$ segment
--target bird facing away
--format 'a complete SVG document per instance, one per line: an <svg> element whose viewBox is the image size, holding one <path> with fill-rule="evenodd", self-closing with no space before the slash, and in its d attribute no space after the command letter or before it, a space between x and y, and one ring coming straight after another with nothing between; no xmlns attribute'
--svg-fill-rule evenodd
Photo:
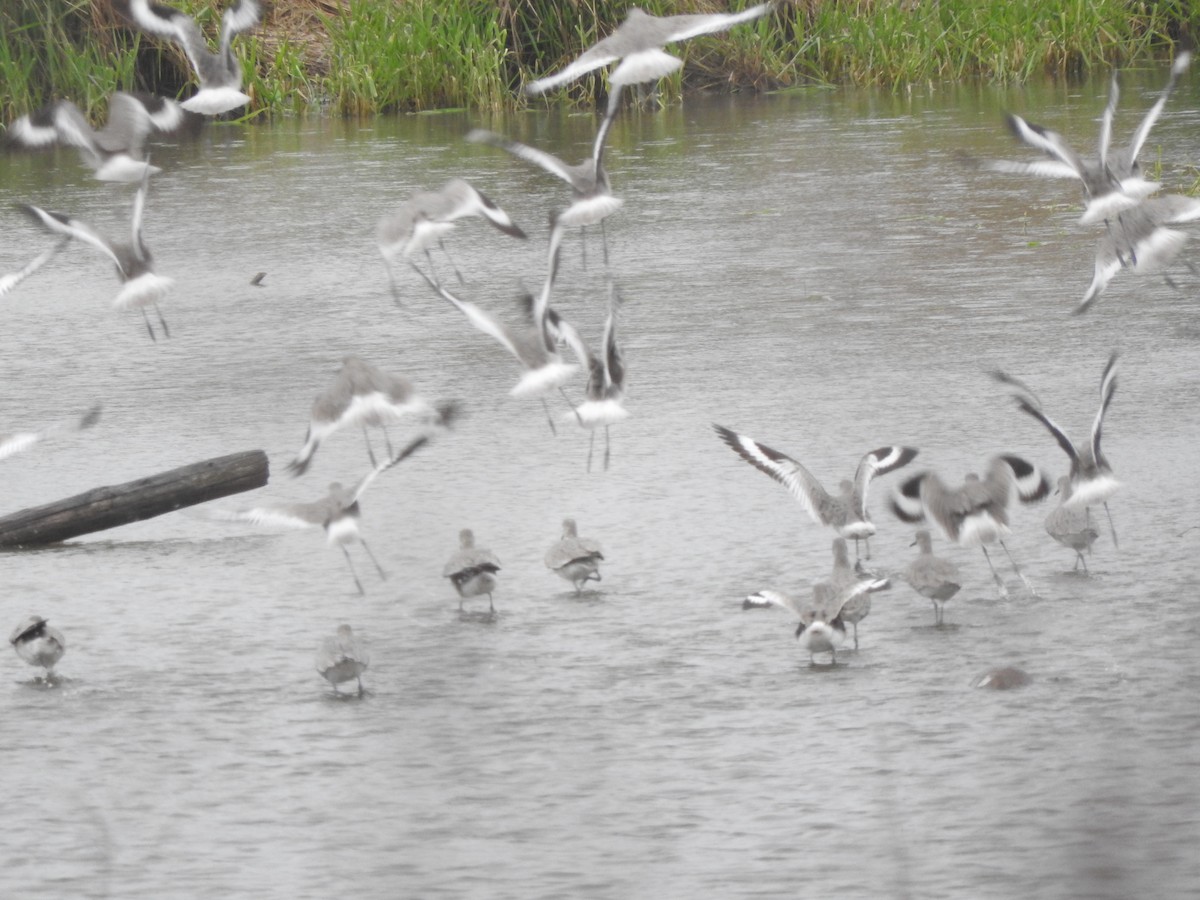
<svg viewBox="0 0 1200 900"><path fill-rule="evenodd" d="M861 573L850 563L847 540L838 536L832 543L833 565L828 584L835 594L846 593L849 597L840 611L843 622L851 624L853 629L854 649L859 650L857 626L869 614L871 607L871 594L876 591L890 588L890 580L880 579L870 574ZM868 590L859 590L859 582L866 580L876 585Z"/></svg>
<svg viewBox="0 0 1200 900"><path fill-rule="evenodd" d="M1124 268L1137 274L1160 273L1177 258L1190 236L1186 233L1168 226L1200 220L1200 200L1176 194L1168 194L1158 197L1151 197L1123 211L1109 223L1106 232L1096 243L1093 278L1081 300L1072 311L1075 316L1088 311L1106 289L1109 282ZM1177 287L1172 280L1163 275L1168 284ZM1189 261L1188 266L1195 272L1195 267Z"/></svg>
<svg viewBox="0 0 1200 900"><path fill-rule="evenodd" d="M360 543L383 581L388 577L359 531L361 512L359 500L376 477L406 459L429 442L432 433L425 433L413 439L394 456L379 464L349 488L338 482L331 483L325 496L311 502L287 504L270 504L238 511L212 510L202 511L205 517L223 521L246 522L250 524L303 529L318 527L324 528L328 544L338 546L343 553L359 594L366 594L348 550L348 544ZM458 413L455 406L447 404L437 425L447 428Z"/></svg>
<svg viewBox="0 0 1200 900"><path fill-rule="evenodd" d="M953 562L933 555L931 534L927 529L917 530L913 544L921 548L918 557L905 568L902 574L903 579L916 591L933 602L935 614L935 625L939 627L944 624L944 604L958 593L961 588L961 576L958 568Z"/></svg>
<svg viewBox="0 0 1200 900"><path fill-rule="evenodd" d="M171 336L158 304L173 286L173 279L158 275L154 270L152 256L143 239L142 227L149 175L147 170L135 195L131 225L131 239L128 243L111 240L101 235L87 225L62 213L48 212L36 206L22 204L18 205L31 219L49 232L89 244L109 258L115 265L122 287L113 301L113 307L118 310L136 308L141 310L147 330L153 340L158 340L145 308L154 306L164 337Z"/></svg>
<svg viewBox="0 0 1200 900"><path fill-rule="evenodd" d="M848 587L839 589L827 581L813 583L811 601L802 601L774 590L762 590L748 596L743 602L743 609L775 607L788 611L800 621L794 634L802 649L809 651L811 664L815 664L815 654L827 652L831 653L831 664L836 664L836 650L845 641L845 628L842 612L844 606L860 596L887 587L887 580L863 579Z"/></svg>
<svg viewBox="0 0 1200 900"><path fill-rule="evenodd" d="M340 693L337 685L352 680L357 680L359 697L363 695L364 689L360 676L368 667L370 660L370 648L355 636L351 626L347 624L340 624L335 635L325 637L318 649L315 660L316 669L332 686L335 694Z"/></svg>
<svg viewBox="0 0 1200 900"><path fill-rule="evenodd" d="M116 92L110 97L107 123L99 130L94 130L80 110L70 100L60 100L14 121L5 134L8 142L30 149L38 149L62 143L77 148L84 163L90 167L98 180L137 183L147 174L157 174L160 170L145 159L145 143L152 132L167 133L177 131L184 125L186 114L181 105L172 100L147 94Z"/></svg>
<svg viewBox="0 0 1200 900"><path fill-rule="evenodd" d="M412 418L428 423L435 420L438 414L434 407L417 395L411 382L404 377L386 373L354 355L347 355L331 386L314 399L304 444L287 468L296 477L306 472L320 443L342 427L361 426L372 466L377 464L367 430L369 426L383 429L389 458L393 453L386 425Z"/></svg>
<svg viewBox="0 0 1200 900"><path fill-rule="evenodd" d="M83 413L70 419L49 425L39 431L25 432L0 433L0 460L25 451L41 441L58 433L81 431L92 427L99 419L102 408L100 404L95 404Z"/></svg>
<svg viewBox="0 0 1200 900"><path fill-rule="evenodd" d="M1095 528L1091 527L1088 507L1081 508L1068 505L1071 493L1070 476L1061 476L1058 481L1059 505L1045 518L1045 530L1057 542L1073 550L1076 557L1072 571L1077 571L1081 563L1086 575L1089 571L1083 553L1090 553L1092 544L1097 540L1099 533Z"/></svg>
<svg viewBox="0 0 1200 900"><path fill-rule="evenodd" d="M474 533L469 529L462 529L460 533L460 548L443 567L443 576L449 579L460 597L459 610L463 610L463 600L471 598L486 595L488 599L490 612L494 612L492 593L496 586L496 575L500 570L500 563L497 557L489 550L475 546Z"/></svg>
<svg viewBox="0 0 1200 900"><path fill-rule="evenodd" d="M600 544L594 540L578 537L575 519L568 518L563 521L563 531L562 538L550 547L545 556L545 565L561 577L573 583L577 595L581 593L583 585L589 580L600 581L599 564L604 558Z"/></svg>
<svg viewBox="0 0 1200 900"><path fill-rule="evenodd" d="M830 495L809 471L797 461L750 438L719 425L713 424L718 436L742 458L780 483L792 494L815 522L834 528L841 537L854 540L857 558L860 539L866 542L866 558L870 558L869 538L877 531L868 516L866 501L870 482L875 476L885 474L908 464L919 452L913 448L893 445L879 448L864 455L860 461L853 481L840 481L838 496Z"/></svg>
<svg viewBox="0 0 1200 900"><path fill-rule="evenodd" d="M577 329L562 319L552 310L548 311L551 329L570 345L581 365L586 366L588 373L584 402L572 408L564 417L573 419L590 433L587 472L591 469L596 429L603 426L605 435L604 470L609 468L610 455L609 426L627 419L629 414L624 405L624 390L626 371L624 360L616 341L616 328L617 312L622 301L614 286L610 281L608 316L604 327L600 354L593 352L583 340Z"/></svg>
<svg viewBox="0 0 1200 900"><path fill-rule="evenodd" d="M997 161L986 164L990 170L1080 180L1084 194L1085 211L1080 220L1084 224L1107 220L1132 207L1158 189L1161 185L1143 179L1138 157L1152 127L1156 123L1177 80L1190 63L1191 52L1185 51L1177 54L1167 84L1159 98L1147 113L1127 147L1111 148L1112 126L1119 95L1116 73L1112 76L1108 100L1103 114L1096 158L1089 159L1079 156L1060 134L1010 114L1007 119L1009 128L1018 139L1045 154L1047 158L1033 163L1022 163Z"/></svg>
<svg viewBox="0 0 1200 900"><path fill-rule="evenodd" d="M394 266L397 258L402 258L420 273L425 275L412 259L416 254L424 254L430 269L428 280L441 284L433 266L431 248L436 245L446 253L443 239L455 226L455 220L468 216L481 216L503 233L522 239L528 237L499 206L460 177L449 180L439 191L419 192L403 203L393 212L382 217L377 228L378 245L388 270L389 282L394 299L399 304L399 295L395 279ZM462 283L462 274L451 260L457 279Z"/></svg>
<svg viewBox="0 0 1200 900"><path fill-rule="evenodd" d="M241 65L233 52L231 44L234 36L254 28L260 21L261 11L257 0L238 0L226 8L222 16L218 51L212 52L194 19L184 13L167 6L142 0L118 0L117 7L140 30L169 39L180 45L196 74L200 87L196 94L181 104L184 109L204 115L216 115L245 105L252 99L241 90L243 75Z"/></svg>
<svg viewBox="0 0 1200 900"><path fill-rule="evenodd" d="M58 630L50 626L45 618L35 615L31 615L21 622L11 634L10 641L19 657L29 665L44 668L46 672L45 677L48 682L55 678L53 668L64 654L66 647L65 638Z"/></svg>
<svg viewBox="0 0 1200 900"><path fill-rule="evenodd" d="M1050 492L1047 478L1031 463L1016 455L999 455L991 459L985 478L970 473L960 487L949 487L932 471L921 472L905 480L892 495L891 507L897 518L910 523L921 523L928 517L936 522L948 538L963 547L980 546L1002 597L1007 597L1007 591L1002 580L992 565L986 544L996 542L1001 545L1018 575L1032 595L1033 589L1013 559L1003 539L1009 534L1008 506L1014 494L1022 503L1031 503L1042 499Z"/></svg>
<svg viewBox="0 0 1200 900"><path fill-rule="evenodd" d="M1121 485L1113 476L1111 466L1101 450L1103 419L1117 388L1117 363L1118 355L1116 351L1110 354L1100 381L1100 403L1092 425L1088 443L1075 444L1063 430L1046 415L1036 394L1022 381L1001 371L992 372L994 380L1018 389L1012 396L1020 410L1040 422L1051 434L1070 459L1069 490L1062 501L1064 506L1074 509L1083 508L1099 503L1103 504L1109 520L1114 546L1118 544L1107 501Z"/></svg>

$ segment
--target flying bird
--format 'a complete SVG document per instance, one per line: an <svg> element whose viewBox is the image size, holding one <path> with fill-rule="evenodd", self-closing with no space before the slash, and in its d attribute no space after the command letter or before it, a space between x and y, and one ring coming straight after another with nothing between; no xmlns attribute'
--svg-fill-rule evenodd
<svg viewBox="0 0 1200 900"><path fill-rule="evenodd" d="M241 65L232 50L232 37L253 29L260 21L261 11L257 0L238 0L226 8L222 16L218 51L213 53L193 18L178 10L147 0L117 0L117 8L142 31L167 38L180 45L195 72L200 88L196 94L181 104L184 109L205 115L216 115L245 105L252 99L242 91L243 74Z"/></svg>
<svg viewBox="0 0 1200 900"><path fill-rule="evenodd" d="M38 431L31 431L7 433L0 433L0 460L11 456L26 451L39 442L55 434L68 431L81 431L92 427L99 419L102 406L97 403L79 415L64 421L51 424Z"/></svg>
<svg viewBox="0 0 1200 900"><path fill-rule="evenodd" d="M831 654L831 664L836 665L836 650L845 642L845 628L842 612L846 604L865 594L886 588L888 584L887 579L864 579L840 589L826 580L813 584L811 600L801 600L774 590L762 590L748 596L743 600L743 609L775 607L791 613L798 621L795 636L802 649L809 652L811 664L815 664L815 654L827 652Z"/></svg>
<svg viewBox="0 0 1200 900"><path fill-rule="evenodd" d="M877 532L874 524L869 520L866 503L868 489L872 479L908 464L919 454L915 448L894 445L882 447L865 454L860 461L853 481L840 481L838 496L828 493L811 473L797 461L750 438L714 423L714 428L720 438L742 458L780 483L792 494L815 522L834 528L841 537L854 540L857 558L859 541L866 542L866 557L870 558L869 538Z"/></svg>

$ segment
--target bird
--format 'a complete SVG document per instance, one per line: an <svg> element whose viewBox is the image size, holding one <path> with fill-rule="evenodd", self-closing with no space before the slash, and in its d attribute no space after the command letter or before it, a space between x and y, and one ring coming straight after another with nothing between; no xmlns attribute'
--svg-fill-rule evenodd
<svg viewBox="0 0 1200 900"><path fill-rule="evenodd" d="M64 421L51 424L38 431L30 431L6 433L0 433L0 460L25 451L46 438L64 431L81 431L94 426L99 419L102 407L98 402L90 407L81 414Z"/></svg>
<svg viewBox="0 0 1200 900"><path fill-rule="evenodd" d="M1109 282L1124 268L1137 274L1160 272L1178 256L1189 238L1187 233L1167 226L1195 221L1200 218L1200 200L1176 194L1148 198L1122 211L1118 217L1109 222L1106 232L1098 239L1095 252L1093 277L1081 300L1072 311L1075 316L1087 312L1106 289ZM1164 276L1168 284L1175 286L1169 277ZM1187 264L1195 272L1195 265Z"/></svg>
<svg viewBox="0 0 1200 900"><path fill-rule="evenodd" d="M1017 667L1007 666L990 670L976 677L971 684L976 688L996 690L1008 690L1022 687L1032 683L1032 678L1023 670Z"/></svg>
<svg viewBox="0 0 1200 900"><path fill-rule="evenodd" d="M1159 189L1160 185L1146 180L1142 175L1138 157L1152 127L1156 123L1177 80L1190 63L1191 53L1185 50L1176 55L1167 84L1159 98L1147 113L1127 147L1111 148L1112 125L1119 94L1116 72L1112 75L1108 100L1102 118L1097 157L1093 159L1081 158L1060 134L1012 114L1007 115L1007 123L1014 136L1030 146L1041 151L1049 158L1030 163L995 161L985 164L986 168L996 171L1075 179L1081 182L1085 200L1085 211L1079 221L1084 224L1108 220L1133 207Z"/></svg>
<svg viewBox="0 0 1200 900"><path fill-rule="evenodd" d="M841 537L854 540L857 558L860 540L866 542L866 558L870 558L869 539L877 530L869 519L866 504L868 489L873 478L907 465L919 452L914 448L895 445L881 447L865 454L860 461L853 481L841 480L837 497L829 494L809 471L797 461L750 438L719 425L713 424L718 436L742 458L783 485L798 501L815 522L834 528Z"/></svg>
<svg viewBox="0 0 1200 900"><path fill-rule="evenodd" d="M556 73L528 83L525 89L530 95L539 95L596 69L620 60L619 65L609 73L609 83L619 89L610 93L610 116L614 110L614 96L626 85L656 81L674 72L683 65L682 60L663 51L665 45L700 35L724 31L736 24L752 20L768 13L776 4L768 1L738 13L677 15L660 17L648 14L638 7L631 7L623 22L613 33L594 44L573 61Z"/></svg>
<svg viewBox="0 0 1200 900"><path fill-rule="evenodd" d="M563 362L549 324L550 309L548 301L553 267L537 299L525 292L518 298L528 322L523 328L513 328L474 303L458 298L424 273L419 273L435 292L465 315L469 323L481 332L493 338L516 359L523 371L520 379L510 391L510 397L540 396L552 433L558 432L543 394L550 390L559 389L576 374L579 366Z"/></svg>
<svg viewBox="0 0 1200 900"><path fill-rule="evenodd" d="M286 504L269 504L242 510L198 510L194 514L217 520L302 529L320 527L324 529L328 544L339 546L346 560L359 594L366 594L347 548L350 543L360 543L383 581L387 575L359 531L361 512L359 500L376 477L406 459L429 442L431 434L427 432L413 439L396 454L377 465L349 488L338 482L331 483L325 496L310 502ZM448 404L442 410L439 426L448 428L458 413L456 405Z"/></svg>
<svg viewBox="0 0 1200 900"><path fill-rule="evenodd" d="M355 355L347 355L329 387L314 399L304 444L287 467L294 477L306 472L320 444L334 432L344 427L361 425L372 467L377 464L367 429L371 425L383 430L390 458L392 451L386 425L412 418L427 422L437 419L437 410L415 392L413 385L407 378L387 373Z"/></svg>
<svg viewBox="0 0 1200 900"><path fill-rule="evenodd" d="M368 646L354 635L352 627L348 624L340 624L335 635L325 637L318 649L315 660L316 669L332 686L335 694L339 694L338 685L351 680L356 680L358 685L358 695L362 696L364 692L361 675L368 667L370 660L370 651Z"/></svg>
<svg viewBox="0 0 1200 900"><path fill-rule="evenodd" d="M573 583L577 595L581 593L583 585L589 580L600 581L599 562L604 559L600 544L594 540L578 537L575 519L567 518L562 523L563 530L562 538L550 547L545 556L545 565L564 579Z"/></svg>
<svg viewBox="0 0 1200 900"><path fill-rule="evenodd" d="M920 523L928 516L937 523L949 539L964 547L980 546L1002 597L1007 597L1007 590L991 562L986 545L998 541L1029 593L1035 593L1003 541L1010 532L1008 524L1008 505L1014 493L1023 504L1042 500L1049 493L1049 484L1045 476L1029 461L1010 453L992 457L984 479L973 473L969 474L961 486L949 488L935 472L925 471L909 477L894 491L890 505L894 514L904 522Z"/></svg>
<svg viewBox="0 0 1200 900"><path fill-rule="evenodd" d="M488 598L490 611L495 612L492 595L496 585L496 575L500 570L500 561L490 550L476 547L473 530L464 528L460 533L460 548L443 567L443 577L449 578L460 598L459 611L463 609L463 600L484 595Z"/></svg>
<svg viewBox="0 0 1200 900"><path fill-rule="evenodd" d="M431 248L436 244L446 253L442 239L455 227L455 220L468 216L481 216L499 230L518 239L526 239L527 235L504 211L485 195L461 178L451 178L440 190L419 192L400 205L395 211L382 217L377 228L378 245L388 270L390 287L396 303L400 304L394 269L396 258L403 258L416 270L424 274L411 258L418 254L424 254L429 264L430 277L435 284L440 284L433 266ZM460 283L464 279L452 259L451 264Z"/></svg>
<svg viewBox="0 0 1200 900"><path fill-rule="evenodd" d="M811 665L815 663L815 654L827 652L831 653L831 664L836 664L836 649L845 642L845 627L842 612L845 605L863 595L887 587L887 579L863 579L850 586L839 589L828 581L819 581L813 584L811 601L805 602L775 590L761 590L746 597L743 602L743 609L775 607L788 611L799 620L795 635L802 649L809 651Z"/></svg>
<svg viewBox="0 0 1200 900"><path fill-rule="evenodd" d="M474 129L465 136L468 142L484 144L502 149L517 157L542 169L566 182L572 188L572 202L567 208L555 214L551 228L581 227L600 225L605 264L608 260L607 242L604 230L604 220L623 206L623 199L613 196L608 174L602 162L605 143L614 117L604 116L593 143L591 156L578 164L572 165L549 153L483 129Z"/></svg>
<svg viewBox="0 0 1200 900"><path fill-rule="evenodd" d="M916 591L933 602L936 626L941 627L944 623L944 604L958 593L961 588L961 576L957 565L933 554L931 533L923 528L916 532L913 546L920 546L919 556L903 570L901 577Z"/></svg>
<svg viewBox="0 0 1200 900"><path fill-rule="evenodd" d="M835 594L844 592L850 596L840 611L843 622L852 624L855 650L859 649L857 626L869 613L871 608L871 593L889 588L891 580L884 578L877 578L874 574L861 572L850 564L847 540L839 536L832 541L833 567L828 583ZM864 580L870 581L877 585L869 590L858 591L859 582Z"/></svg>
<svg viewBox="0 0 1200 900"><path fill-rule="evenodd" d="M1108 517L1114 546L1119 546L1107 501L1121 485L1113 476L1111 466L1101 449L1103 419L1116 391L1118 353L1113 351L1107 360L1100 382L1100 404L1093 421L1089 441L1077 445L1053 420L1046 415L1036 394L1022 381L999 370L993 372L992 377L999 382L1018 389L1012 396L1020 410L1040 422L1050 433L1069 458L1071 462L1068 478L1070 489L1062 503L1069 508L1084 508L1097 504L1103 504Z"/></svg>
<svg viewBox="0 0 1200 900"><path fill-rule="evenodd" d="M84 223L63 213L50 212L29 204L18 204L19 208L33 221L51 233L78 240L91 245L111 260L115 265L122 287L113 301L113 308L120 310L136 308L141 310L147 330L152 340L158 340L146 310L148 306L154 306L164 337L170 338L170 332L158 305L173 286L173 279L156 274L152 256L143 238L142 226L149 179L149 169L143 173L141 182L134 198L131 223L131 240L127 243L106 238Z"/></svg>
<svg viewBox="0 0 1200 900"><path fill-rule="evenodd" d="M185 123L187 113L177 101L147 94L117 91L110 97L107 123L99 130L94 130L78 107L69 100L59 100L12 122L6 134L7 142L29 149L38 149L58 144L65 144L77 148L84 163L91 168L97 180L134 183L140 182L145 174L157 174L161 169L151 165L145 157L145 143L152 132L177 132Z"/></svg>
<svg viewBox="0 0 1200 900"><path fill-rule="evenodd" d="M32 666L40 667L46 670L45 680L52 681L55 677L53 669L65 652L66 642L61 632L48 624L48 620L38 615L30 615L15 628L10 637L10 643L23 661Z"/></svg>
<svg viewBox="0 0 1200 900"><path fill-rule="evenodd" d="M582 339L578 331L552 310L548 311L551 329L557 332L572 348L581 365L586 366L589 374L585 390L585 401L573 407L563 418L572 418L582 427L590 431L587 471L591 470L596 429L603 426L605 435L604 469L608 470L610 457L609 427L628 418L629 413L624 404L624 389L626 370L623 357L616 343L616 318L622 299L610 281L609 308L603 332L600 354L593 352Z"/></svg>
<svg viewBox="0 0 1200 900"><path fill-rule="evenodd" d="M233 37L254 28L260 22L261 10L257 0L237 0L222 13L218 52L212 53L194 18L176 9L147 0L118 0L116 7L141 30L179 43L199 80L199 91L181 104L184 109L210 117L246 105L252 99L242 91L243 74L241 65L231 47Z"/></svg>
<svg viewBox="0 0 1200 900"><path fill-rule="evenodd" d="M1088 567L1083 554L1085 550L1090 553L1092 544L1098 539L1099 532L1091 526L1087 507L1080 508L1067 505L1071 495L1070 476L1061 476L1058 480L1057 492L1061 498L1059 505L1045 518L1045 531L1057 542L1073 550L1076 556L1072 571L1077 571L1081 563L1085 573L1088 574Z"/></svg>

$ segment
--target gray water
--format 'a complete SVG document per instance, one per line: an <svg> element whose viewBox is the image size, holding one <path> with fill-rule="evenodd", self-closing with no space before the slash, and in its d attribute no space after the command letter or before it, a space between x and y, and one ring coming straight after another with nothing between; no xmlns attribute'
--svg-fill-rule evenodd
<svg viewBox="0 0 1200 900"><path fill-rule="evenodd" d="M1184 897L1200 882L1200 727L1195 509L1200 347L1196 278L1117 277L1089 316L1068 316L1090 280L1096 230L1079 227L1075 186L972 172L954 154L1021 158L1000 117L1011 108L1091 146L1106 85L1001 92L965 87L893 95L831 90L705 100L619 119L607 160L624 208L608 222L633 416L612 431L612 467L586 473L587 434L566 424L554 438L538 403L510 398L515 362L406 271L403 311L393 304L373 237L377 218L415 191L467 176L528 230L524 244L469 219L450 238L468 298L509 315L516 291L543 278L547 211L565 205L565 186L499 152L460 141L471 125L491 126L573 159L586 155L595 119L539 109L505 120L449 115L211 127L199 146L157 147L145 237L176 290L163 306L173 338L152 344L137 314L109 310L118 283L95 251L74 246L5 299L0 424L34 428L103 401L100 424L3 461L6 512L235 451L264 448L273 474L266 488L214 504L226 508L308 500L367 471L362 437L352 431L330 437L303 479L283 470L303 441L309 407L348 352L412 379L425 397L463 399L469 415L454 432L377 480L363 499L363 533L390 575L382 583L355 546L366 597L320 532L281 532L172 514L51 548L0 554L0 624L40 612L67 635L59 687L43 688L14 653L3 657L0 793L5 799L0 895L31 897L792 897ZM967 576L939 630L928 602L902 584L876 597L857 651L813 668L782 612L741 610L742 597L765 586L800 593L830 569L830 538L781 487L736 458L710 431L718 421L797 458L830 488L872 447L897 442L921 448L915 464L956 481L999 451L1025 454L1057 476L1067 458L986 376L1000 366L1031 383L1054 418L1077 437L1090 428L1103 361L1121 350L1120 387L1105 424L1105 448L1124 487L1110 504L1121 546L1102 533L1085 578L1041 527L1053 501L1015 511L1010 549L1037 590L999 599L981 554L934 542ZM95 182L68 155L0 157L4 231L0 271L13 270L46 244L10 204L27 201L124 233L131 190ZM462 614L441 570L466 526L503 561L496 617ZM567 241L555 304L593 341L606 315L599 241ZM314 648L343 621L372 643L367 696L336 698L312 668ZM566 515L604 546L603 582L579 598L541 562ZM1187 182L1200 98L1185 84L1150 141L1169 186ZM896 474L873 485L873 565L898 570L913 557L912 532L885 508ZM1127 78L1117 135L1129 135L1166 73ZM1034 682L1011 693L974 690L972 679L1001 664L1024 667Z"/></svg>

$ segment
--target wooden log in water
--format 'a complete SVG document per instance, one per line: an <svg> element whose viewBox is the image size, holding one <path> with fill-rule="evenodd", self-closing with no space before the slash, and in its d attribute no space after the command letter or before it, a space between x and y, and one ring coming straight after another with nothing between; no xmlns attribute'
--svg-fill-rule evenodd
<svg viewBox="0 0 1200 900"><path fill-rule="evenodd" d="M263 486L269 479L269 460L261 449L209 459L120 485L101 487L43 506L22 510L0 518L0 547L34 547L64 541L74 537L153 517L185 507Z"/></svg>

